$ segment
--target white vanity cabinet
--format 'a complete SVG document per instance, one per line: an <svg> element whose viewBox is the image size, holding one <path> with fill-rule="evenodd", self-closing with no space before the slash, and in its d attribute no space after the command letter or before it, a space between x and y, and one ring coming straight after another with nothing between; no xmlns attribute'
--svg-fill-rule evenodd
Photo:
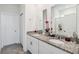
<svg viewBox="0 0 79 59"><path fill-rule="evenodd" d="M56 47L54 47L54 46L42 41L37 39L33 37L28 35L28 50L33 54L69 54L69 53Z"/></svg>
<svg viewBox="0 0 79 59"><path fill-rule="evenodd" d="M55 47L51 45L39 40L39 54L68 54L70 53L66 52L65 51Z"/></svg>
<svg viewBox="0 0 79 59"><path fill-rule="evenodd" d="M27 39L28 37L28 50L33 54L38 54L38 39L37 39L33 37L28 35Z"/></svg>

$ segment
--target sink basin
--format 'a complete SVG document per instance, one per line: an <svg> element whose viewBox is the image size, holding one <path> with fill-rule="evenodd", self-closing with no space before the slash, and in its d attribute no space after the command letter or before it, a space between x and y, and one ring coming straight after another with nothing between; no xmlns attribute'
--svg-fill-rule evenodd
<svg viewBox="0 0 79 59"><path fill-rule="evenodd" d="M40 36L40 34L33 34L33 36Z"/></svg>
<svg viewBox="0 0 79 59"><path fill-rule="evenodd" d="M64 44L64 42L60 40L55 39L51 39L48 41L58 44Z"/></svg>

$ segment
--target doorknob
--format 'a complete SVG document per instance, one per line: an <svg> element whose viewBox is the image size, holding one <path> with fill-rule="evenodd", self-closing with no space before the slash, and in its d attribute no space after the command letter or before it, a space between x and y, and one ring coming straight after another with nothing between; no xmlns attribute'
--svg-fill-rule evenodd
<svg viewBox="0 0 79 59"><path fill-rule="evenodd" d="M17 30L13 31L16 32L16 31Z"/></svg>
<svg viewBox="0 0 79 59"><path fill-rule="evenodd" d="M29 43L32 45L32 42Z"/></svg>

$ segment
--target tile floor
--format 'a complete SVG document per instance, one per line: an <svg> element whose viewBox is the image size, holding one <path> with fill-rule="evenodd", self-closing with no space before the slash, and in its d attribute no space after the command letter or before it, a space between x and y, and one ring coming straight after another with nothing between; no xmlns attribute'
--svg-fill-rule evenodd
<svg viewBox="0 0 79 59"><path fill-rule="evenodd" d="M1 49L1 54L24 54L24 52L21 44L14 44L6 46ZM27 52L27 54L28 54L28 53Z"/></svg>

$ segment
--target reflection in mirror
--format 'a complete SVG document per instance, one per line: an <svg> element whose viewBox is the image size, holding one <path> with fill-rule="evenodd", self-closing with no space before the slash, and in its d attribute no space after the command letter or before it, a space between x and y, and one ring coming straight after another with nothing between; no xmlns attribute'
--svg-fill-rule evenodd
<svg viewBox="0 0 79 59"><path fill-rule="evenodd" d="M53 28L55 33L61 35L63 35L69 37L73 37L73 32L76 32L76 5L72 4L61 4L59 5L60 4L56 5L55 6L51 8L51 12L52 24L52 28ZM60 28L60 32L59 30Z"/></svg>

